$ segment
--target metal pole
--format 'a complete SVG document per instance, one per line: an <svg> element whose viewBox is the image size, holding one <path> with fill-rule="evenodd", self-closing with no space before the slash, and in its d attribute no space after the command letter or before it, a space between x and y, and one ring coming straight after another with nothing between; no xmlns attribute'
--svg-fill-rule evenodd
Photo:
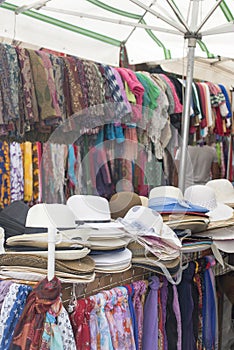
<svg viewBox="0 0 234 350"><path fill-rule="evenodd" d="M188 134L189 133L190 111L190 105L192 93L193 69L194 71L194 58L195 54L196 38L189 38L188 46L189 48L187 58L187 64L186 83L185 96L185 100L182 117L182 141L180 157L179 176L179 187L184 194L185 184L186 166L187 156Z"/></svg>

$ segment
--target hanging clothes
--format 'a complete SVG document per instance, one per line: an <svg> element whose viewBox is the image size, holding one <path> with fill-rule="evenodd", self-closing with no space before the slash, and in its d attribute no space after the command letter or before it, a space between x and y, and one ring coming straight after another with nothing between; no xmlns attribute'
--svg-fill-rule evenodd
<svg viewBox="0 0 234 350"><path fill-rule="evenodd" d="M56 276L50 281L46 278L41 281L35 286L33 290L28 297L27 302L19 320L15 328L13 338L9 350L20 349L28 350L31 348L40 348L42 334L43 332L43 326L46 314L46 313L55 302L59 300L61 291L61 285Z"/></svg>

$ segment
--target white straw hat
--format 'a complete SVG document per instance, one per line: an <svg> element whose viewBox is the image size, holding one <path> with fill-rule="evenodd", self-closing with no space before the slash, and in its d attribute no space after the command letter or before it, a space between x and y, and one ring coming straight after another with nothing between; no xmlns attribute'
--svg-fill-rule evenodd
<svg viewBox="0 0 234 350"><path fill-rule="evenodd" d="M210 221L214 221L227 220L233 217L233 209L223 203L217 202L215 194L215 191L211 188L205 185L194 185L189 187L185 190L184 197L185 199L193 204L198 205L202 207L206 208L210 211L206 214L210 217Z"/></svg>
<svg viewBox="0 0 234 350"><path fill-rule="evenodd" d="M207 182L206 185L207 186L215 191L216 198L218 202L224 203L230 205L230 206L234 206L234 189L232 184L229 180L225 179L215 179Z"/></svg>
<svg viewBox="0 0 234 350"><path fill-rule="evenodd" d="M178 200L183 201L184 200L182 192L179 188L172 186L159 186L152 189L151 190L149 194L149 199L151 199L157 197L167 197L174 198Z"/></svg>
<svg viewBox="0 0 234 350"><path fill-rule="evenodd" d="M76 220L75 216L71 209L67 206L63 204L51 203L52 204L43 203L39 203L29 208L26 219L26 227L42 227L47 228L53 226L59 229L68 228L76 228L75 220Z"/></svg>
<svg viewBox="0 0 234 350"><path fill-rule="evenodd" d="M111 218L109 204L106 198L93 195L74 195L69 197L67 201L67 205L73 212L76 218L76 221L87 222L110 222Z"/></svg>

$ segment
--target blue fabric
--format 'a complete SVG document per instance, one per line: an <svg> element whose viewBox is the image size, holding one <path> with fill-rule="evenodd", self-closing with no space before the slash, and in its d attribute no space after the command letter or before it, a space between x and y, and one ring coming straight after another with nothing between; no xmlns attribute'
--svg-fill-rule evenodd
<svg viewBox="0 0 234 350"><path fill-rule="evenodd" d="M134 287L132 283L130 286L131 290L132 288L132 292L130 295L130 289L129 291L128 287L124 286L127 290L128 294L128 301L130 312L132 323L133 330L135 343L136 349L137 350L138 350L139 346L138 341L138 328L135 313L134 307L132 302L132 298L134 294Z"/></svg>
<svg viewBox="0 0 234 350"><path fill-rule="evenodd" d="M68 150L68 176L74 185L77 185L77 180L75 174L75 160L76 162L75 154L74 150L73 145L69 145Z"/></svg>
<svg viewBox="0 0 234 350"><path fill-rule="evenodd" d="M7 318L6 326L4 329L4 331L0 347L0 350L8 350L10 347L11 341L13 337L14 330L19 319L23 311L28 296L32 289L30 286L22 285L21 284L18 290L15 302L12 307L10 313L8 320Z"/></svg>
<svg viewBox="0 0 234 350"><path fill-rule="evenodd" d="M149 201L148 207L161 213L166 212L176 212L180 213L188 212L207 213L209 210L203 207L196 205L193 204L187 201L180 201L174 198L166 197L159 197L155 198L151 198Z"/></svg>
<svg viewBox="0 0 234 350"><path fill-rule="evenodd" d="M226 104L228 111L228 115L225 117L230 118L232 117L232 112L231 103L229 97L229 96L225 87L221 84L219 84L219 86L221 89L221 90L225 97Z"/></svg>
<svg viewBox="0 0 234 350"><path fill-rule="evenodd" d="M121 125L115 125L114 128L116 138L116 142L119 143L121 143L125 141L125 137L123 131L123 129Z"/></svg>
<svg viewBox="0 0 234 350"><path fill-rule="evenodd" d="M203 278L203 285L204 293L203 291L202 310L202 321L203 325L202 340L203 349L208 350L212 350L215 348L216 336L216 312L215 293L210 276L210 272L208 269L204 271Z"/></svg>
<svg viewBox="0 0 234 350"><path fill-rule="evenodd" d="M48 312L46 314L46 319L44 325L44 329L42 337L42 343L45 343L48 347L49 345L50 350L62 350L64 349L63 344L61 333L57 324L56 323L56 317Z"/></svg>

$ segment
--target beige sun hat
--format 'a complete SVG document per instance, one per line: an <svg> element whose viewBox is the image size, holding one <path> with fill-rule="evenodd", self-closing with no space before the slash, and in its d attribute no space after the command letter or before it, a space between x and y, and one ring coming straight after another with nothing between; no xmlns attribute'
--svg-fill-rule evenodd
<svg viewBox="0 0 234 350"><path fill-rule="evenodd" d="M38 268L47 269L47 258L40 256L36 254L30 254L24 253L20 254L16 253L12 254L5 253L5 254L0 255L0 266L25 266ZM61 261L56 259L55 262L55 271L65 272L70 273L76 274L93 272L95 267L95 262L90 256L86 256L82 258L75 260L65 260Z"/></svg>
<svg viewBox="0 0 234 350"><path fill-rule="evenodd" d="M113 195L110 199L109 203L111 214L112 219L123 218L126 214L133 206L142 205L142 203L141 199L138 194L137 194L133 192L129 192L125 191L127 192L119 192Z"/></svg>

